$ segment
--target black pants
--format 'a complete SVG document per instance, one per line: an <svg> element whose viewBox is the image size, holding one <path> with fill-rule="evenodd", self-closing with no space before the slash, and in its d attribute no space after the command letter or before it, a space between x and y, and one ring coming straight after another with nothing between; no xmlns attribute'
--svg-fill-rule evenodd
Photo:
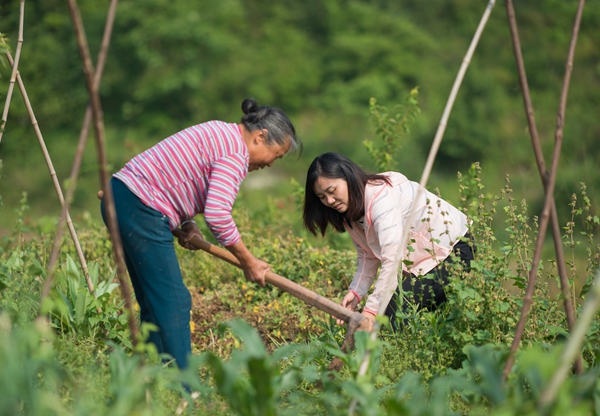
<svg viewBox="0 0 600 416"><path fill-rule="evenodd" d="M394 331L398 330L398 324L396 314L398 308L398 304L402 303L402 312L406 314L411 304L416 304L419 310L423 309L434 310L446 301L446 295L443 287L448 284L449 267L446 267L453 262L453 257L451 254L444 262L432 270L426 275L418 277L412 274L405 274L402 284L402 290L404 294L404 299L401 298L400 287L396 290L386 309L385 314L389 318ZM461 261L466 272L470 271L470 263L474 258L474 253L476 250L475 244L460 240L453 248L453 250ZM463 238L468 241L471 240L469 232Z"/></svg>

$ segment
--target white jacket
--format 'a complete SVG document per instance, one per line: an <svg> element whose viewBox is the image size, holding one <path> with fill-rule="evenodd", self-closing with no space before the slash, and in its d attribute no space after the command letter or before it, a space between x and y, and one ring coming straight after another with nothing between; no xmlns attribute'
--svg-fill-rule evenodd
<svg viewBox="0 0 600 416"><path fill-rule="evenodd" d="M353 223L351 228L346 225L357 251L358 267L349 289L362 298L367 294L375 279L379 266L381 266L373 293L368 297L365 308L376 313L382 302L388 303L391 296L398 286L398 276L401 272L399 263L403 262L402 269L417 276L426 274L449 256L454 245L468 230L467 217L456 208L424 188L415 201L420 185L416 182L410 181L402 174L395 172L386 172L381 174L390 177L391 186L382 181L367 184L365 191L365 215L362 222ZM407 249L402 256L401 241L407 227L411 229ZM418 204L411 224L407 223L413 204Z"/></svg>

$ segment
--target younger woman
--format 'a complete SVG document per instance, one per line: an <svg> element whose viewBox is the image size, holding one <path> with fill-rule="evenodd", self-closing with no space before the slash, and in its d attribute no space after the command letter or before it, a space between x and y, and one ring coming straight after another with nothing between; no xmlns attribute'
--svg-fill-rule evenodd
<svg viewBox="0 0 600 416"><path fill-rule="evenodd" d="M362 312L372 323L381 305L386 305L385 315L389 317L393 327L397 330L396 313L399 302L405 314L411 302L422 308L433 309L445 301L444 285L448 283L448 269L443 264L452 261L451 252L455 252L468 271L474 252L474 247L469 241L467 217L456 208L425 189L419 193L420 185L397 172L370 174L343 155L330 152L318 156L310 165L307 175L303 216L304 225L315 236L319 230L323 236L328 226L339 232L348 231L357 252L358 267L348 292L341 301L341 305L353 311L375 282L373 293L368 296ZM404 276L402 290L410 302L399 298L398 277L401 272ZM400 246L406 229L410 232L406 251ZM413 205L417 205L415 214L409 223L409 218Z"/></svg>

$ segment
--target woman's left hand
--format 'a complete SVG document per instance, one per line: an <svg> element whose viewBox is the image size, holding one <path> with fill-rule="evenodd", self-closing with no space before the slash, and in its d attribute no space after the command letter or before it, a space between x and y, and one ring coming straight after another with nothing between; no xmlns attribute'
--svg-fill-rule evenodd
<svg viewBox="0 0 600 416"><path fill-rule="evenodd" d="M203 239L203 236L198 227L196 223L188 222L182 228L183 231L186 232L186 235L182 237L178 237L178 243L183 247L189 250L200 250L190 242L195 235Z"/></svg>
<svg viewBox="0 0 600 416"><path fill-rule="evenodd" d="M372 314L372 313L364 311L361 312L361 313L363 317L368 320L368 325L363 329L367 331L372 331L374 326L375 320L375 315Z"/></svg>

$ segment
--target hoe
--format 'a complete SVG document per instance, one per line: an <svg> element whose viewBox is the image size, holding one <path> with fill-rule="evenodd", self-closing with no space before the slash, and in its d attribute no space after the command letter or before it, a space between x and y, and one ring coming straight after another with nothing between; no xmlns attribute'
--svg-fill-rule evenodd
<svg viewBox="0 0 600 416"><path fill-rule="evenodd" d="M319 309L342 320L348 324L345 338L341 347L342 351L346 352L351 351L354 347L354 335L357 330L365 330L368 323L365 317L358 312L349 310L334 302L286 278L269 271L266 272L265 281L298 298L306 303ZM235 256L226 250L212 244L197 236L189 240L194 246L237 267L241 267L239 262ZM343 361L336 356L329 365L328 370L339 371L343 365ZM180 229L176 229L172 233L178 237L183 237L187 234Z"/></svg>
<svg viewBox="0 0 600 416"><path fill-rule="evenodd" d="M357 330L367 330L368 320L358 312L349 310L325 297L321 296L306 288L286 278L269 271L266 272L265 281L298 298L308 304L318 309L346 322L348 326L345 337L341 347L341 351L348 352L354 349L354 335ZM234 255L226 250L212 244L199 237L196 236L189 241L196 247L241 269L240 263ZM343 362L339 357L335 357L329 366L327 370L338 371L343 367ZM172 232L176 237L181 237L186 235L182 229L177 229ZM98 191L98 198L102 199L103 195L103 191Z"/></svg>

